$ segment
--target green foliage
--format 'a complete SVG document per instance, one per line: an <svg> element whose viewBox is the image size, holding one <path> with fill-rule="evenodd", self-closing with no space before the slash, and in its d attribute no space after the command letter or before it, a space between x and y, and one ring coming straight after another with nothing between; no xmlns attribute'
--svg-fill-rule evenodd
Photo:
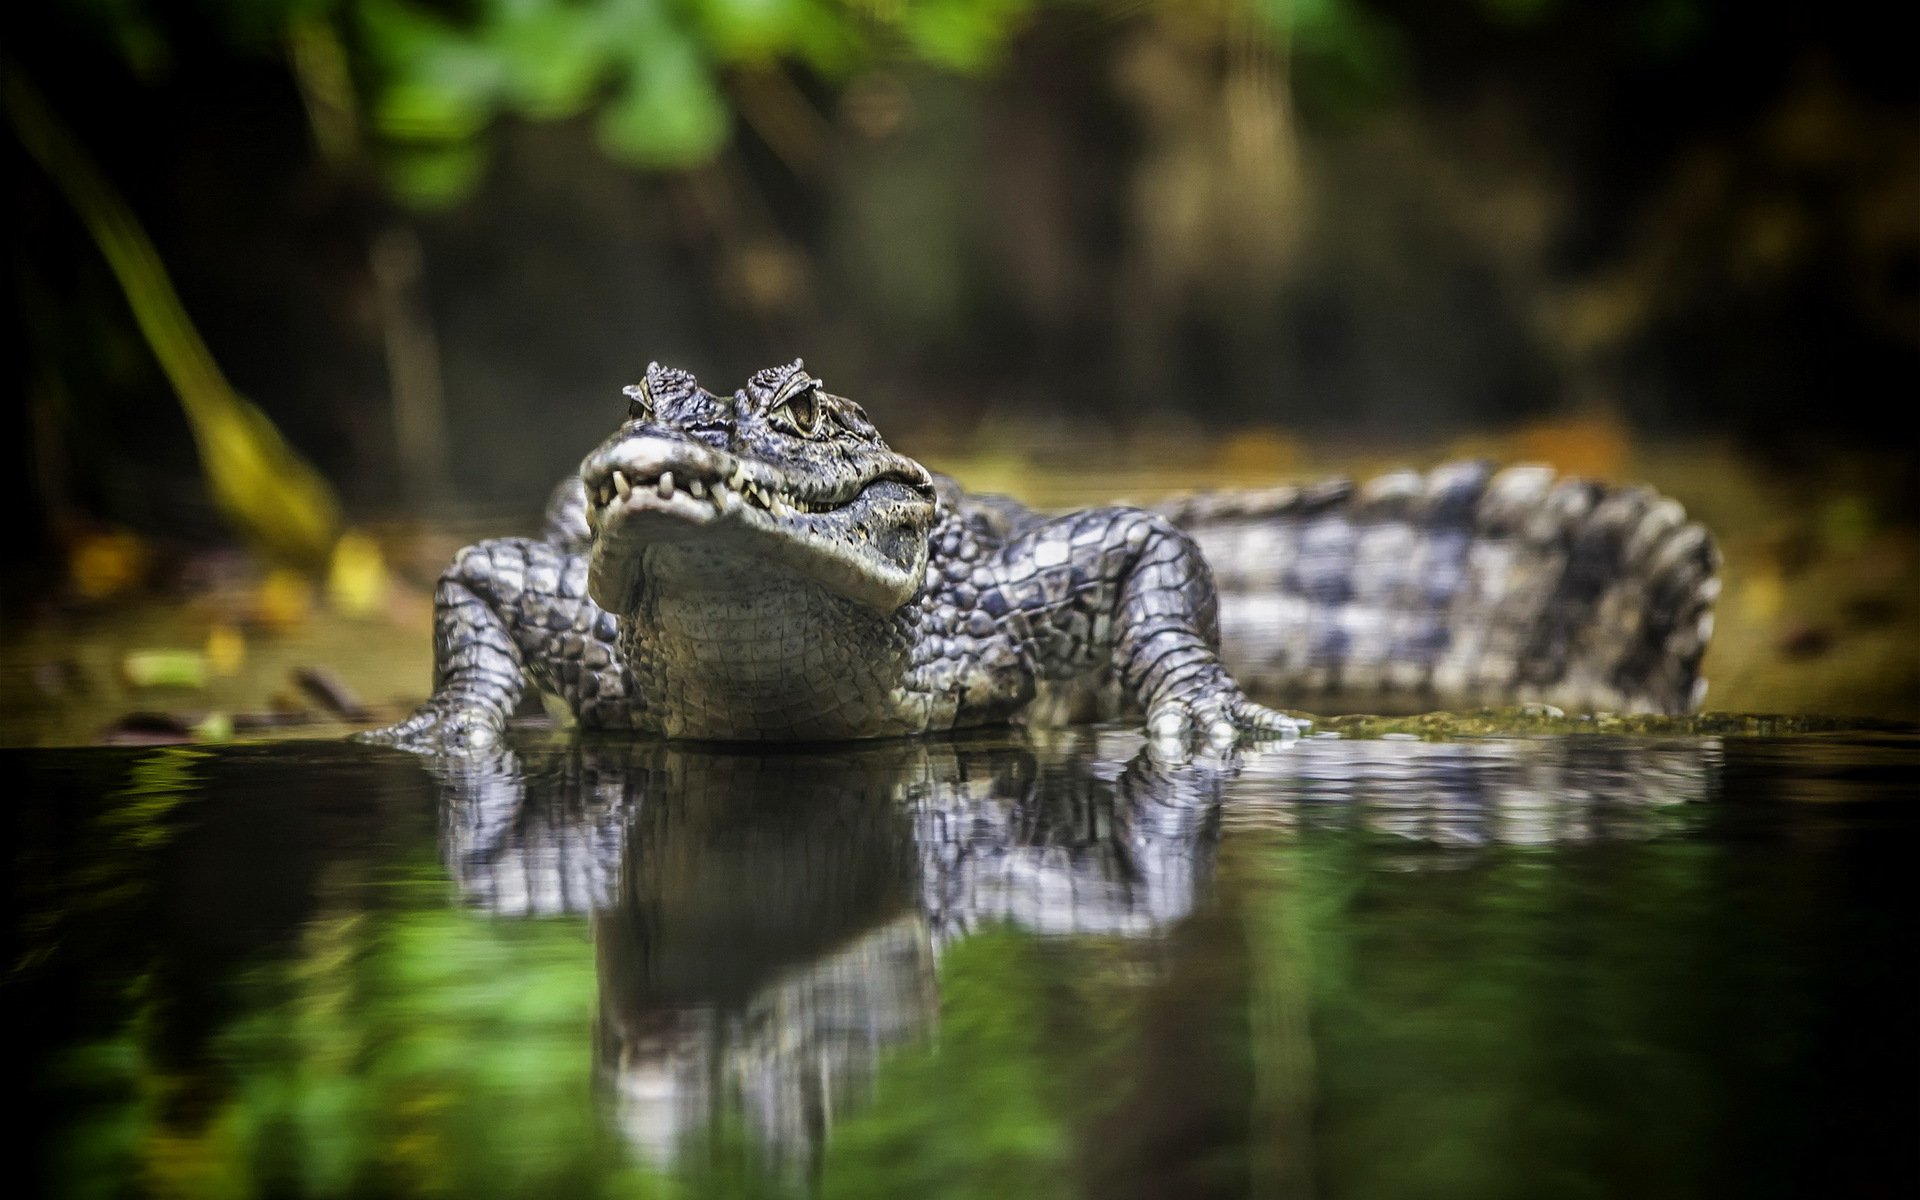
<svg viewBox="0 0 1920 1200"><path fill-rule="evenodd" d="M921 56L933 63L960 71L981 71L999 56L1010 33L1031 7L1027 0L924 0L918 3L901 4L898 9L901 33Z"/></svg>
<svg viewBox="0 0 1920 1200"><path fill-rule="evenodd" d="M467 1195L584 1194L611 1166L595 1138L581 1136L597 1124L586 1079L594 988L593 959L576 922L495 922L465 911L429 908L380 917L344 912L309 922L301 957L258 976L251 986L262 994L250 1017L227 1032L222 1058L247 1065L223 1118L232 1123L231 1150L262 1190L338 1196L368 1189ZM512 1135L498 1136L502 1103L513 1111Z"/></svg>
<svg viewBox="0 0 1920 1200"><path fill-rule="evenodd" d="M566 119L596 109L599 142L611 157L640 167L667 170L698 165L718 154L730 135L733 119L722 76L731 68L792 59L827 77L839 77L871 60L878 46L894 40L929 62L960 70L978 69L991 62L1028 7L1026 0L952 0L899 6L882 16L810 0L481 0L464 19L445 17L412 0L355 0L350 19L368 56L365 73L373 82L372 116L395 187L405 198L429 208L454 202L466 192L483 168L482 135L503 114L536 120Z"/></svg>
<svg viewBox="0 0 1920 1200"><path fill-rule="evenodd" d="M602 145L617 158L640 165L664 168L694 164L712 156L726 139L729 123L724 100L696 48L688 41L671 37L652 42L636 59L624 85L603 113L599 128Z"/></svg>
<svg viewBox="0 0 1920 1200"><path fill-rule="evenodd" d="M1301 964L1277 967L1311 990L1319 1166L1359 1195L1604 1195L1605 1157L1629 1143L1670 1182L1690 1159L1689 1138L1698 1136L1702 1078L1680 1046L1697 1002L1672 986L1690 975L1724 915L1712 907L1712 852L1683 839L1623 853L1610 847L1581 860L1566 851L1501 850L1460 871L1380 870L1377 863L1392 843L1358 831L1316 835L1291 855L1277 847L1268 865L1290 861L1286 886L1261 885L1269 928L1291 922L1305 933ZM1256 958L1269 958L1286 943L1255 940ZM1597 1110L1632 1116L1615 1128L1595 1120Z"/></svg>
<svg viewBox="0 0 1920 1200"><path fill-rule="evenodd" d="M1399 29L1356 0L1255 0L1258 12L1292 61L1295 89L1302 102L1321 115L1339 117L1372 110L1397 93L1408 74L1408 55Z"/></svg>
<svg viewBox="0 0 1920 1200"><path fill-rule="evenodd" d="M1011 41L1045 6L1038 0L878 0L855 5L821 0L241 0L203 0L218 27L237 48L294 52L321 27L348 52L378 159L396 193L416 206L439 209L461 201L485 171L488 133L502 117L548 122L593 114L601 147L615 160L653 170L683 170L709 161L727 145L735 118L727 81L730 73L789 62L832 84L882 64L919 63L961 74L982 74L1001 62ZM1369 112L1398 94L1408 77L1410 56L1401 28L1362 0L1240 0L1291 64L1290 78L1300 100L1320 115L1337 118ZM138 72L156 75L170 59L164 24L141 0L79 0L82 13ZM1634 23L1644 50L1661 55L1691 39L1703 23L1698 0L1639 0ZM1545 24L1566 8L1560 0L1476 0L1483 20L1518 31ZM1051 7L1126 14L1132 7L1087 0L1053 0ZM1236 29L1235 4L1206 17Z"/></svg>

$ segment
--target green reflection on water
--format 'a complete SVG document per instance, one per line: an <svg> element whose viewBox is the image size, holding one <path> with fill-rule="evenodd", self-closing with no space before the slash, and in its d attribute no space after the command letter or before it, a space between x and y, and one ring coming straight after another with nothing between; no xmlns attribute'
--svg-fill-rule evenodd
<svg viewBox="0 0 1920 1200"><path fill-rule="evenodd" d="M1049 976L1031 938L1010 930L995 930L972 937L950 950L941 965L942 1020L935 1049L900 1051L879 1076L872 1105L834 1131L823 1175L823 1192L830 1197L1049 1197L1073 1193L1070 1134L1054 1082L1060 1046L1051 1044L1045 988Z"/></svg>
<svg viewBox="0 0 1920 1200"><path fill-rule="evenodd" d="M321 883L330 903L303 926L294 956L254 967L234 985L239 1016L214 1036L198 1073L170 1073L152 1039L152 1012L137 999L122 1031L68 1055L59 1067L64 1081L103 1100L65 1146L59 1173L71 1194L111 1194L130 1178L156 1193L206 1196L276 1194L633 1195L618 1145L600 1136L588 1077L590 1025L596 989L592 948L581 920L498 921L443 905L446 883L432 870L401 887L411 904L388 910L358 908L369 892L342 878Z"/></svg>
<svg viewBox="0 0 1920 1200"><path fill-rule="evenodd" d="M51 1172L61 1195L238 1195L867 1196L1460 1195L1687 1195L1778 1179L1781 1191L1824 1177L1822 1123L1859 1114L1869 1175L1886 1147L1887 1097L1843 1093L1882 1070L1911 1097L1910 1066L1874 1060L1911 1044L1912 961L1897 954L1916 758L1911 740L1805 738L1768 743L1516 742L1501 753L1401 743L1325 746L1312 774L1309 747L1233 782L1205 901L1151 936L1041 936L990 922L938 948L939 1019L921 1043L881 1050L872 1093L829 1114L817 1179L773 1167L743 1114L719 1102L666 1174L637 1154L608 1116L595 1013L609 1002L601 915L506 919L461 906L426 834L327 855L292 937L230 980L212 1031L183 1052L162 949L87 960L115 981L112 1018L55 1060L43 1094L65 1108ZM174 750L136 760L85 827L93 848L37 892L55 931L148 904L167 885L154 856L187 828L202 763ZM690 813L724 818L725 829L673 842L671 822L649 828L666 860L727 850L760 808L694 804L709 768L739 792L749 760L683 753L672 779ZM812 929L852 867L836 856L832 879L797 871L727 874L721 892L780 886L792 931ZM1476 845L1433 838L1465 775L1515 809ZM996 776L985 752L957 775L1002 801L1029 806L1060 780L1027 762ZM857 858L851 820L810 838L782 809L759 815L767 844L818 843ZM1572 757L1558 793L1528 799L1541 747ZM657 911L677 913L692 874L668 871L655 878ZM815 969L810 959L755 989L773 999L823 993L785 986ZM883 931L924 930L885 893L876 911ZM1438 817L1382 825L1381 813L1411 799ZM843 920L826 960L873 933ZM1092 824L1106 838L1131 820L1119 805ZM794 1017L798 1031L849 1015L826 1009ZM1576 794L1621 779L1622 800ZM764 928L763 911L746 905L737 929ZM741 949L718 940L703 949L716 962Z"/></svg>

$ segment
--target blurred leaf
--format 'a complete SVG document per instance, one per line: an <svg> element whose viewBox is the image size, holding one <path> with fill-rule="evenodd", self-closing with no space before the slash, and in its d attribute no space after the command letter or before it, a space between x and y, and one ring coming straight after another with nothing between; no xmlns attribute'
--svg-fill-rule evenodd
<svg viewBox="0 0 1920 1200"><path fill-rule="evenodd" d="M1406 52L1397 26L1351 0L1255 0L1265 20L1292 58L1295 89L1304 105L1335 115L1353 114L1375 106L1400 88L1407 74Z"/></svg>
<svg viewBox="0 0 1920 1200"><path fill-rule="evenodd" d="M694 46L681 38L666 38L633 48L635 56L626 90L608 104L598 127L602 144L614 157L639 165L664 168L693 166L711 157L725 143L730 123L727 107Z"/></svg>
<svg viewBox="0 0 1920 1200"><path fill-rule="evenodd" d="M244 663L247 649L245 638L240 630L229 624L217 623L210 628L203 653L207 664L215 675L224 677L235 675Z"/></svg>
<svg viewBox="0 0 1920 1200"><path fill-rule="evenodd" d="M268 573L255 593L252 613L254 620L271 629L284 630L305 622L310 617L313 606L313 585L305 574L277 567Z"/></svg>
<svg viewBox="0 0 1920 1200"><path fill-rule="evenodd" d="M339 507L326 480L288 445L267 416L229 388L181 313L184 335L191 340L179 348L202 355L206 374L198 388L177 382L216 504L250 540L274 556L311 570L324 562L339 527Z"/></svg>
<svg viewBox="0 0 1920 1200"><path fill-rule="evenodd" d="M488 157L484 146L476 141L466 142L401 146L391 149L385 157L388 176L395 190L408 203L425 210L442 209L456 203L468 193L485 168Z"/></svg>
<svg viewBox="0 0 1920 1200"><path fill-rule="evenodd" d="M384 136L406 139L463 139L478 134L491 118L493 107L502 87L503 67L497 56L464 31L399 0L365 0L357 9L362 32L383 76L373 108L374 125Z"/></svg>
<svg viewBox="0 0 1920 1200"><path fill-rule="evenodd" d="M622 28L605 17L618 12L618 5L601 12L589 7L558 4L523 3L507 5L497 23L485 30L488 44L498 48L503 64L503 98L524 115L538 119L557 119L575 115L586 106L595 83L603 76L610 50L620 45Z"/></svg>
<svg viewBox="0 0 1920 1200"><path fill-rule="evenodd" d="M377 610L385 599L388 580L384 557L377 542L360 531L350 530L337 541L331 560L327 580L328 601L335 610L357 616L367 615Z"/></svg>
<svg viewBox="0 0 1920 1200"><path fill-rule="evenodd" d="M737 60L770 57L801 40L806 27L834 23L839 17L805 0L703 0L691 7L703 39L720 57Z"/></svg>
<svg viewBox="0 0 1920 1200"><path fill-rule="evenodd" d="M387 137L412 140L442 139L451 140L471 138L482 132L492 115L487 95L462 88L445 86L438 80L400 79L389 85L382 93L375 114L377 126Z"/></svg>
<svg viewBox="0 0 1920 1200"><path fill-rule="evenodd" d="M0 64L7 116L24 147L56 183L100 249L125 294L140 330L178 395L188 418L215 503L238 529L261 548L285 560L315 568L325 561L338 529L338 506L326 481L290 447L265 415L231 389L188 317L151 242L115 189L12 63Z"/></svg>
<svg viewBox="0 0 1920 1200"><path fill-rule="evenodd" d="M987 66L1031 8L1030 0L924 0L900 6L897 17L902 30L913 48L931 62L961 71L978 71Z"/></svg>
<svg viewBox="0 0 1920 1200"><path fill-rule="evenodd" d="M1759 625L1771 622L1784 609L1785 585L1776 569L1758 569L1750 572L1736 593L1738 600L1737 612L1748 624Z"/></svg>
<svg viewBox="0 0 1920 1200"><path fill-rule="evenodd" d="M135 534L123 530L84 534L69 551L68 574L75 592L85 600L99 600L108 598L135 586L145 578L151 556L145 543Z"/></svg>
<svg viewBox="0 0 1920 1200"><path fill-rule="evenodd" d="M308 114L309 124L320 152L336 165L350 161L358 150L359 105L354 91L346 49L330 24L311 17L296 18L287 33L288 58Z"/></svg>
<svg viewBox="0 0 1920 1200"><path fill-rule="evenodd" d="M794 58L828 76L846 77L874 55L876 34L906 43L921 58L955 70L976 71L989 66L1033 7L1032 0L927 0L864 11L817 0L693 0L681 4L640 0L475 0L464 19L448 18L413 0L362 0L353 7L373 67L375 127L394 145L388 159L393 187L412 204L438 208L459 200L478 179L477 151L455 152L451 145L477 139L496 116L511 113L542 121L576 115L605 94L597 125L601 145L610 156L638 167L679 170L708 161L727 143L733 110L717 79L726 65Z"/></svg>
<svg viewBox="0 0 1920 1200"><path fill-rule="evenodd" d="M194 726L193 731L198 740L209 742L221 742L231 740L234 730L233 722L230 714L216 711L208 714Z"/></svg>
<svg viewBox="0 0 1920 1200"><path fill-rule="evenodd" d="M134 687L174 687L198 689L206 686L207 662L197 650L149 649L129 652L122 658L121 671L128 683Z"/></svg>

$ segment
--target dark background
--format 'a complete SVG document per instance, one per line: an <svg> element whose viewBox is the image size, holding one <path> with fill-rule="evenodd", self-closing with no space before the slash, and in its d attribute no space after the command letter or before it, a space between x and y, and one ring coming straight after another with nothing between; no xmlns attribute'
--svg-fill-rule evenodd
<svg viewBox="0 0 1920 1200"><path fill-rule="evenodd" d="M1920 77L1885 5L1802 3L1339 0L1311 5L960 2L878 9L707 1L655 5L664 30L592 52L641 54L631 69L608 67L547 109L504 85L441 126L393 116L396 92L458 91L442 44L397 40L376 17L426 11L475 58L546 69L586 51L526 49L532 31L498 28L499 4L72 1L8 7L4 52L129 201L226 377L332 480L353 514L528 509L621 412L619 389L655 358L689 366L717 389L797 354L911 450L1064 429L1094 445L1276 425L1311 439L1400 446L1530 422L1597 417L1643 439L1734 438L1746 453L1785 470L1830 447L1888 449L1892 417L1920 393ZM185 420L98 251L48 178L5 136L11 256L7 503L31 555L61 518L217 532ZM708 89L671 93L643 118L672 129L679 106L723 121L711 143L666 145L651 126L617 145L607 131L623 95L681 60L646 60L661 45L685 50ZM444 412L424 455L396 444L396 380L409 373ZM338 53L343 92L300 59L316 36ZM605 0L531 0L533 12L613 9ZM824 53L812 22L858 41ZM800 12L770 34L748 16Z"/></svg>

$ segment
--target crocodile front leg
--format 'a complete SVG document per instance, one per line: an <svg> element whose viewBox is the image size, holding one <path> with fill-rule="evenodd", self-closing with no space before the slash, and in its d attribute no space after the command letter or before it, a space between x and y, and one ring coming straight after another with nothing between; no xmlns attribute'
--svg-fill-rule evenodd
<svg viewBox="0 0 1920 1200"><path fill-rule="evenodd" d="M404 722L360 735L363 740L421 750L474 750L497 744L529 681L567 705L584 725L625 727L638 707L632 681L615 648L619 623L586 596L587 557L544 541L510 538L484 541L462 551L440 581L436 593L434 695Z"/></svg>
<svg viewBox="0 0 1920 1200"><path fill-rule="evenodd" d="M1008 542L996 560L994 594L982 598L1024 646L1037 678L1063 681L1111 667L1126 697L1144 709L1149 730L1155 737L1180 738L1195 734L1219 742L1243 734L1297 736L1301 723L1249 700L1218 659L1217 598L1210 570L1189 536L1161 517L1132 507L1088 510L1041 523Z"/></svg>

